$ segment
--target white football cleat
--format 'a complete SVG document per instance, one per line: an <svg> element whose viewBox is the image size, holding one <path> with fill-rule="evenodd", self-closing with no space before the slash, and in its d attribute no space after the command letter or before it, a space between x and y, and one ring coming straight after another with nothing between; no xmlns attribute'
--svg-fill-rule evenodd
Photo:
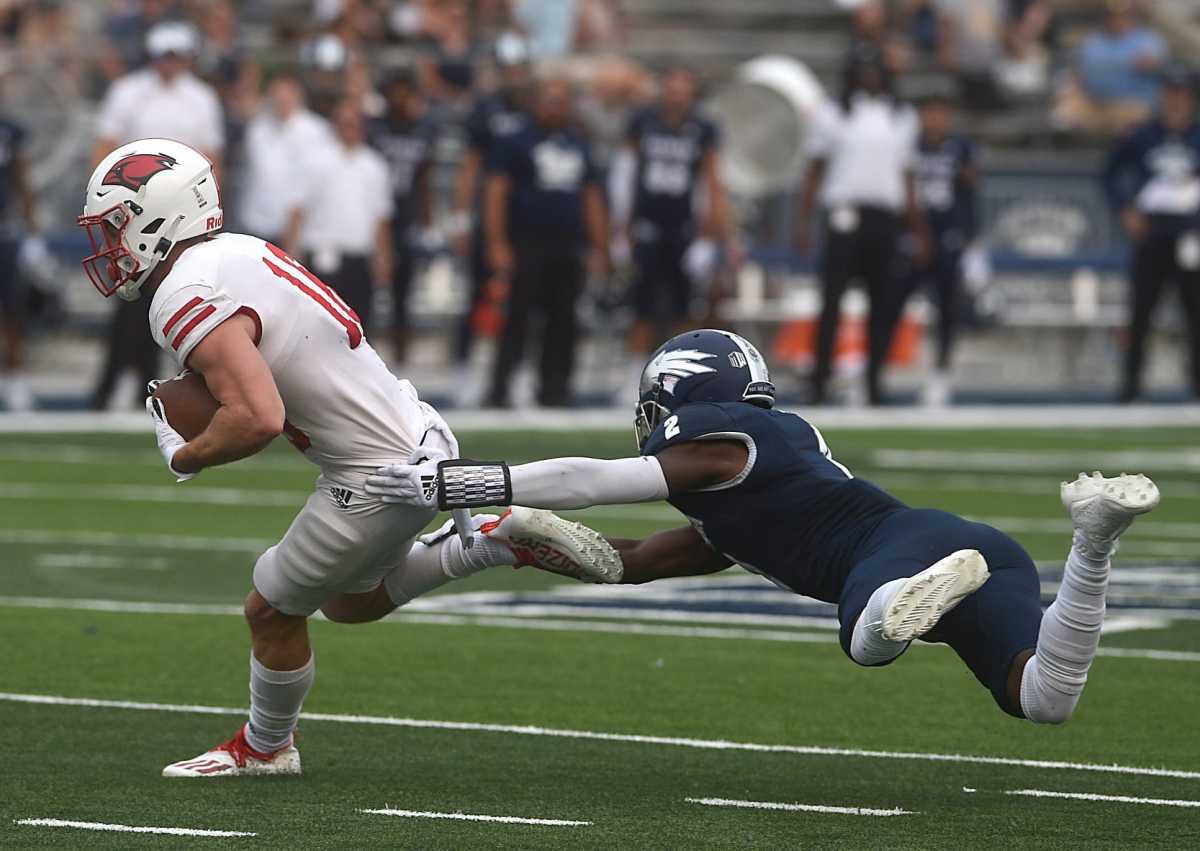
<svg viewBox="0 0 1200 851"><path fill-rule="evenodd" d="M623 576L623 565L619 553L597 532L582 524L563 519L548 510L514 506L497 519L483 524L478 528L480 533L509 547L517 560L517 566L530 565L542 570L575 578L587 582L608 584L619 583Z"/></svg>
<svg viewBox="0 0 1200 851"><path fill-rule="evenodd" d="M1071 517L1074 528L1083 538L1098 548L1111 550L1120 536L1130 525L1136 516L1153 510L1160 502L1160 493L1154 482L1143 474L1123 475L1107 478L1097 471L1090 475L1081 473L1075 481L1061 483L1061 500Z"/></svg>
<svg viewBox="0 0 1200 851"><path fill-rule="evenodd" d="M884 638L893 641L910 641L929 632L947 612L951 610L967 596L982 586L989 576L987 564L979 551L967 549L955 552L907 580L891 599L882 617L880 629Z"/></svg>
<svg viewBox="0 0 1200 851"><path fill-rule="evenodd" d="M192 759L174 763L165 767L162 772L162 776L171 778L182 777L190 778L265 775L301 775L300 756L293 739L288 745L272 753L262 753L252 748L245 739L245 724L230 740Z"/></svg>

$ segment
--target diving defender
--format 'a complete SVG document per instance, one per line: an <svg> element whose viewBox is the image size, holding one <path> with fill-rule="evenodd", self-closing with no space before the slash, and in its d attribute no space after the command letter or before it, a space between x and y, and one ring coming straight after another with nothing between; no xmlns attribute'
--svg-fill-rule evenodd
<svg viewBox="0 0 1200 851"><path fill-rule="evenodd" d="M1000 530L940 510L913 508L850 472L835 459L817 427L797 415L774 410L775 391L762 355L745 339L725 331L703 330L678 335L657 350L642 374L636 420L640 457L615 460L562 458L509 467L501 462L447 460L386 466L366 480L368 494L428 510L517 504L546 509L569 509L666 499L686 516L691 525L638 540L609 540L620 556L625 584L716 572L736 563L795 593L838 604L841 648L860 666L881 666L895 661L914 639L951 645L1006 713L1041 723L1061 723L1072 715L1097 651L1112 554L1135 516L1152 510L1160 500L1156 485L1143 475L1084 475L1062 486L1061 497L1075 530L1057 600L1042 612L1038 576L1030 555ZM503 537L507 524L526 523L527 509L514 509L499 523L486 524L484 535Z"/></svg>

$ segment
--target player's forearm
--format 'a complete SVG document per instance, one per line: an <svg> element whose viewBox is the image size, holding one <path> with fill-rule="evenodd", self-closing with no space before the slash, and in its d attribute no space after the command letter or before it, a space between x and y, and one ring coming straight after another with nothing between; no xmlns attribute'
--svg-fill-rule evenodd
<svg viewBox="0 0 1200 851"><path fill-rule="evenodd" d="M687 527L656 533L643 540L607 538L620 555L623 566L622 584L639 584L665 578L702 575L720 571L730 566L730 560L708 546L694 529Z"/></svg>
<svg viewBox="0 0 1200 851"><path fill-rule="evenodd" d="M652 457L606 460L577 457L569 457L534 462L510 468L510 474L513 504L558 510L581 509L599 505L637 503L665 499L668 495L667 483L658 460Z"/></svg>
<svg viewBox="0 0 1200 851"><path fill-rule="evenodd" d="M256 412L246 407L221 405L207 428L178 451L172 459L171 465L178 473L195 473L206 468L233 462L258 453L283 431L283 413Z"/></svg>

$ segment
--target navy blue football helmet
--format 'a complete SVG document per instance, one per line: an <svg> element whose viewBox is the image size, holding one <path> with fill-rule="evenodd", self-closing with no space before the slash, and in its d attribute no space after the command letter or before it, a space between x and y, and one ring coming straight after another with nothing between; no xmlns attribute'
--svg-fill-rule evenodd
<svg viewBox="0 0 1200 851"><path fill-rule="evenodd" d="M635 421L639 450L661 422L684 404L699 402L745 402L769 409L775 404L775 391L763 357L753 345L738 335L723 330L703 329L678 335L667 341L652 355L641 376Z"/></svg>

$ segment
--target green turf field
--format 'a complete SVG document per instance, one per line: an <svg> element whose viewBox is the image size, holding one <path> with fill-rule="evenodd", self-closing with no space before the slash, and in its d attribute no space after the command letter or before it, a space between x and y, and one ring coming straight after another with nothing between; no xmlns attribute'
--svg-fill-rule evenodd
<svg viewBox="0 0 1200 851"><path fill-rule="evenodd" d="M1200 454L1188 429L827 432L837 458L915 505L936 506L992 522L1014 534L1049 569L1067 550L1070 532L1057 499L1057 482L1084 469L1144 470L1162 486L1163 505L1122 542L1111 625L1076 717L1063 727L1041 728L1007 717L947 649L919 646L889 669L857 669L837 648L829 612L737 572L634 589L589 588L532 571L500 569L444 589L384 623L359 626L313 623L318 675L298 736L306 771L299 779L162 780L161 766L198 753L233 733L246 705L246 630L237 616L255 555L282 533L313 482L314 471L286 445L178 487L170 481L150 436L0 434L0 848L948 848L1200 848L1200 568ZM626 455L631 436L607 433L463 433L463 454L519 460L558 454ZM586 515L602 531L633 537L681 522L668 505L602 509ZM256 836L148 835L17 824L38 819L252 833ZM430 818L433 812L569 822L545 824ZM794 805L819 809L770 809L715 804L714 800Z"/></svg>

